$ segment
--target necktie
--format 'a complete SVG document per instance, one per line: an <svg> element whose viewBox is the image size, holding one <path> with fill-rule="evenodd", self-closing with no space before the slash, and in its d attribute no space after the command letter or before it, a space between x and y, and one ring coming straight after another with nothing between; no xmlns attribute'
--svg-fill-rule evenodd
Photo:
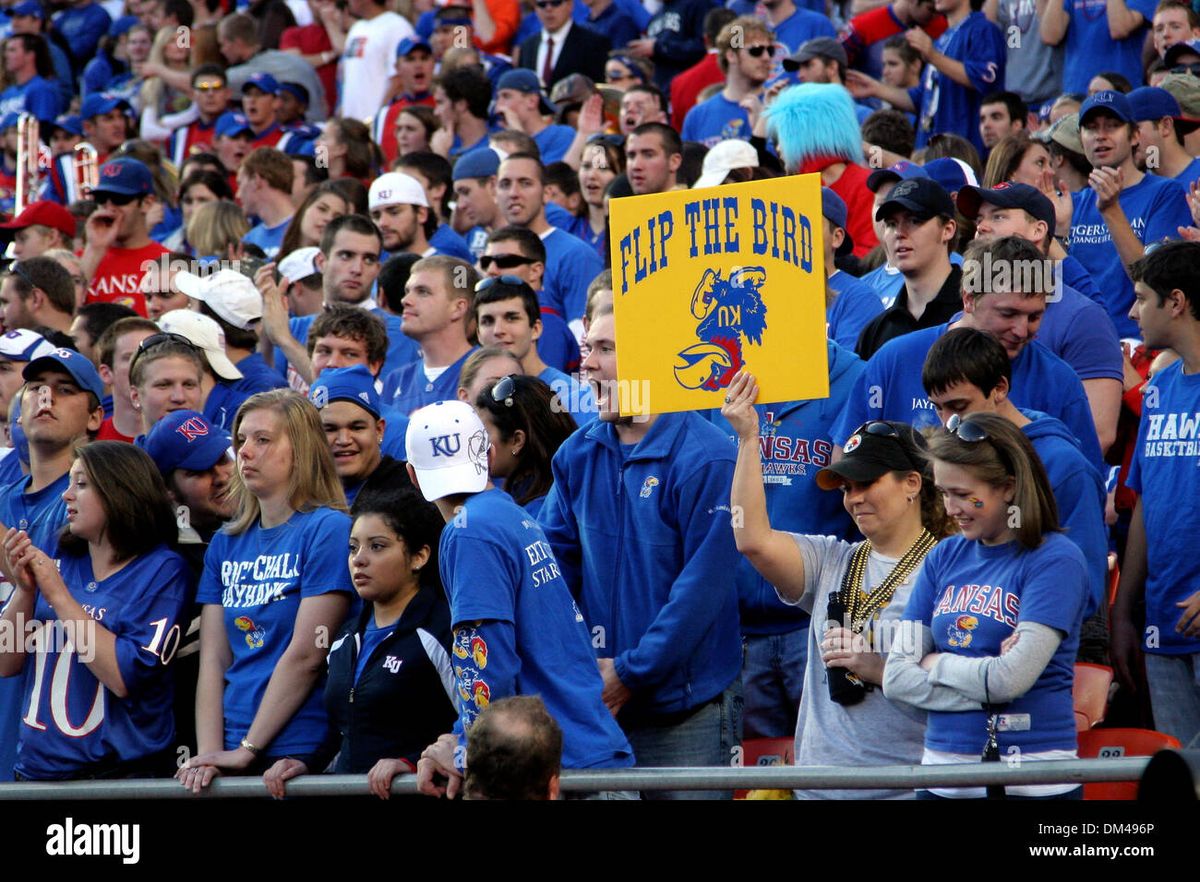
<svg viewBox="0 0 1200 882"><path fill-rule="evenodd" d="M543 84L548 88L551 84L553 68L554 41L552 37L547 36L546 45L546 52L544 60L542 75Z"/></svg>

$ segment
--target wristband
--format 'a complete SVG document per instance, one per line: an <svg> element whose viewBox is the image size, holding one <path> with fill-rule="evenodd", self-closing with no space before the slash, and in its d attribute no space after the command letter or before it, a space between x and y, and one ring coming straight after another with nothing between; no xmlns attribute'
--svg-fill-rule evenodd
<svg viewBox="0 0 1200 882"><path fill-rule="evenodd" d="M250 752L255 756L260 755L261 749L252 744L248 739L243 738L240 743L240 747Z"/></svg>

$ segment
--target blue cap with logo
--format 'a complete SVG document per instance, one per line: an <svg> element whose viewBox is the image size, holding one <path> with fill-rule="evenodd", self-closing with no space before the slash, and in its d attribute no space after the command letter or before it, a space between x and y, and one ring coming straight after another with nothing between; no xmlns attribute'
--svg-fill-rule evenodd
<svg viewBox="0 0 1200 882"><path fill-rule="evenodd" d="M414 37L407 37L401 40L397 47L396 56L398 58L405 57L413 51L417 49L423 49L432 54L432 48L429 42L417 36Z"/></svg>
<svg viewBox="0 0 1200 882"><path fill-rule="evenodd" d="M264 72L258 72L249 77L243 84L240 91L244 94L250 88L255 88L266 94L275 95L279 92L279 86L278 82L270 73Z"/></svg>
<svg viewBox="0 0 1200 882"><path fill-rule="evenodd" d="M1081 127L1085 126L1090 116L1100 113L1106 113L1126 123L1134 122L1134 114L1128 97L1123 93L1113 90L1103 90L1093 94L1086 99L1080 108L1079 117L1079 123Z"/></svg>
<svg viewBox="0 0 1200 882"><path fill-rule="evenodd" d="M247 119L243 114L231 111L225 111L217 120L215 127L215 134L220 137L236 137L242 134L253 135L253 131Z"/></svg>
<svg viewBox="0 0 1200 882"><path fill-rule="evenodd" d="M94 92L89 94L83 99L80 112L81 120L89 120L107 114L116 109L121 108L127 113L133 112L131 106L125 98L105 92Z"/></svg>
<svg viewBox="0 0 1200 882"><path fill-rule="evenodd" d="M29 382L46 369L65 371L72 377L82 390L94 394L98 402L104 398L104 384L90 359L76 351L64 348L59 348L38 356L28 363L22 372L22 378Z"/></svg>
<svg viewBox="0 0 1200 882"><path fill-rule="evenodd" d="M884 183L894 182L916 178L925 178L929 176L925 169L918 164L905 159L887 168L877 169L870 174L867 180L868 189L875 193Z"/></svg>
<svg viewBox="0 0 1200 882"><path fill-rule="evenodd" d="M0 339L0 357L9 361L28 362L53 352L55 347L40 334L28 329L14 329L4 334Z"/></svg>
<svg viewBox="0 0 1200 882"><path fill-rule="evenodd" d="M319 409L334 401L350 401L360 406L377 419L381 416L381 404L379 395L376 390L374 378L364 365L354 365L350 367L326 369L314 380L309 393L311 401Z"/></svg>
<svg viewBox="0 0 1200 882"><path fill-rule="evenodd" d="M206 471L226 458L230 447L230 437L222 430L215 427L199 413L191 410L182 410L169 413L155 423L148 434L139 439L139 443L151 458L164 476L177 469L183 468L192 471Z"/></svg>
<svg viewBox="0 0 1200 882"><path fill-rule="evenodd" d="M149 168L139 160L129 157L119 157L104 164L99 170L98 183L92 192L99 193L111 193L128 196L145 196L153 194L153 180Z"/></svg>

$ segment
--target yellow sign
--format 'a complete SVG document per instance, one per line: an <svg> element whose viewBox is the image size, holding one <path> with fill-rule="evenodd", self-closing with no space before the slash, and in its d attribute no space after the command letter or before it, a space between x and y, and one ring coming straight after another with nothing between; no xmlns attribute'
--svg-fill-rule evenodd
<svg viewBox="0 0 1200 882"><path fill-rule="evenodd" d="M758 378L760 403L828 397L828 379L820 176L812 174L613 200L610 207L611 253L617 345L618 388L622 416L719 408L732 377L742 366Z"/></svg>

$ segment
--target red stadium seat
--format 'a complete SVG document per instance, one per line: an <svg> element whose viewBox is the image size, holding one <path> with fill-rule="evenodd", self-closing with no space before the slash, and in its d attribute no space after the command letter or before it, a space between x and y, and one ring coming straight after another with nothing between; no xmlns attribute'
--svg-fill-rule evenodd
<svg viewBox="0 0 1200 882"><path fill-rule="evenodd" d="M1150 756L1163 749L1180 747L1179 741L1172 736L1152 730L1127 728L1091 729L1078 732L1078 753L1080 758L1105 758L1129 756ZM1084 784L1084 800L1136 800L1138 783L1133 782L1103 782Z"/></svg>
<svg viewBox="0 0 1200 882"><path fill-rule="evenodd" d="M743 742L743 766L790 765L794 763L794 739L790 737L784 738L770 738L748 739ZM734 799L745 799L749 791L743 790L737 790L734 795Z"/></svg>
<svg viewBox="0 0 1200 882"><path fill-rule="evenodd" d="M1077 732L1093 728L1104 720L1107 709L1110 689L1113 679L1113 669L1106 666L1081 662L1074 665L1073 707L1075 711Z"/></svg>

